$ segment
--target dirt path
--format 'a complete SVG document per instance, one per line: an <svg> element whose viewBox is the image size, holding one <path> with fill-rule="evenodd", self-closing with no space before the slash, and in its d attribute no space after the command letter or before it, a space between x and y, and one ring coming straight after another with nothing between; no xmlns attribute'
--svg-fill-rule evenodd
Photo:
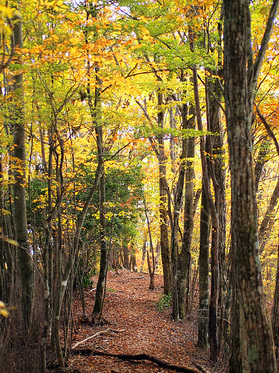
<svg viewBox="0 0 279 373"><path fill-rule="evenodd" d="M107 289L104 312L104 316L108 324L98 327L81 323L82 315L79 302L75 303L74 313L76 317L76 333L74 337L73 345L99 332L102 332L93 338L89 339L76 348L83 349L89 349L119 354L147 354L176 365L188 366L198 371L211 372L225 372L224 367L220 366L216 369L210 364L208 351L200 349L195 346L197 339L196 310L183 321L176 323L172 321L169 308L159 311L158 303L162 293L162 276L156 275L155 280L156 290L148 290L149 278L147 274L134 273L124 270L117 274L111 270L108 274ZM70 359L68 368L73 372L119 373L146 372L173 372L173 370L159 367L153 363L144 361L138 362L124 361L114 357L90 356L74 356ZM86 291L86 311L89 316L91 314L94 301L94 291Z"/></svg>

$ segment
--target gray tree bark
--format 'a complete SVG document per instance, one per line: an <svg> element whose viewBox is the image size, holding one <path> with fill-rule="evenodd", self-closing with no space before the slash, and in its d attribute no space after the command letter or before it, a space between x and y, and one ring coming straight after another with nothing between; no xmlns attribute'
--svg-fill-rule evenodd
<svg viewBox="0 0 279 373"><path fill-rule="evenodd" d="M33 267L29 244L27 228L26 199L25 150L24 107L22 74L15 75L11 91L13 95L13 103L12 124L14 135L14 147L15 169L14 174L15 182L13 186L14 196L14 211L15 233L16 239L18 244L17 249L17 256L22 288L22 308L26 331L30 326L32 318L33 302L33 294L34 290L33 285L34 278ZM14 27L14 44L20 48L23 46L21 18L18 14L14 18L15 22ZM16 56L16 62L21 64L20 56Z"/></svg>
<svg viewBox="0 0 279 373"><path fill-rule="evenodd" d="M251 128L252 124L254 91L257 83L259 72L271 33L273 21L277 10L279 1L274 0L260 50L254 63L251 46L251 28L249 0L224 0L224 68L226 113L229 149L231 177L232 243L232 265L235 272L236 290L238 292L239 312L236 308L231 311L239 314L239 327L240 347L243 371L252 372L276 372L277 368L275 359L273 338L270 323L268 319L263 294L259 253L259 245L254 168L252 150L252 137ZM234 367L230 366L230 370L235 372Z"/></svg>

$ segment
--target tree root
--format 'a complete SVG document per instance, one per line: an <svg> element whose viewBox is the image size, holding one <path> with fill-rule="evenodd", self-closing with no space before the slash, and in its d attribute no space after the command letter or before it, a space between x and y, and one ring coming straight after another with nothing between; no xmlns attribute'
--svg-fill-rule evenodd
<svg viewBox="0 0 279 373"><path fill-rule="evenodd" d="M141 361L146 360L156 364L160 367L169 369L177 372L188 373L195 373L206 372L202 368L198 370L188 367L171 364L167 362L155 357L144 353L140 354L119 354L102 351L94 350L88 348L86 349L76 349L72 350L72 353L78 355L87 356L91 355L96 356L105 356L117 358L122 360L137 361Z"/></svg>

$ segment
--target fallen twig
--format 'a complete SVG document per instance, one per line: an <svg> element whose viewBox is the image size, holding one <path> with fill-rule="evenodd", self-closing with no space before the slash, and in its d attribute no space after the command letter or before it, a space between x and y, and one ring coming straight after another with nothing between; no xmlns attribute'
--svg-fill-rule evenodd
<svg viewBox="0 0 279 373"><path fill-rule="evenodd" d="M107 332L112 332L117 333L126 331L123 329L119 330L108 328L107 329L100 331L91 336L88 337L83 340L78 342L74 345L73 344L72 349L74 349L85 342L96 337L97 336L101 334L103 334Z"/></svg>

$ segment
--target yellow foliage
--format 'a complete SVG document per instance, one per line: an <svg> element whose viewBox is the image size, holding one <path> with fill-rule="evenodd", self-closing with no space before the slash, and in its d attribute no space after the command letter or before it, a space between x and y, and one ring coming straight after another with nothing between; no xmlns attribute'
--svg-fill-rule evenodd
<svg viewBox="0 0 279 373"><path fill-rule="evenodd" d="M0 301L0 314L5 317L8 317L9 313L7 309L5 304L3 303L5 302Z"/></svg>
<svg viewBox="0 0 279 373"><path fill-rule="evenodd" d="M0 6L0 15L1 19L10 18L10 20L13 16L13 10L10 8L2 6Z"/></svg>

